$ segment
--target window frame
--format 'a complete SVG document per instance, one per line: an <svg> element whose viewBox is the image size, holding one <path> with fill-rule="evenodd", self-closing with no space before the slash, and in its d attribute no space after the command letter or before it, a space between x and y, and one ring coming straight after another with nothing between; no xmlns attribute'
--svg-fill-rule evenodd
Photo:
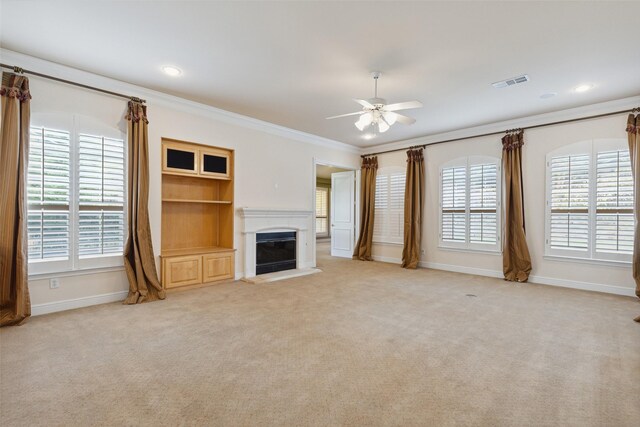
<svg viewBox="0 0 640 427"><path fill-rule="evenodd" d="M440 249L497 254L502 253L502 170L501 159L493 156L477 155L472 155L455 158L440 165L439 172L439 194L438 235L438 248ZM471 186L471 167L477 165L485 165L492 164L496 166L496 244L470 242ZM456 242L444 240L442 231L443 223L443 198L444 200L443 187L444 182L443 173L445 168L465 167L465 238L464 242Z"/></svg>
<svg viewBox="0 0 640 427"><path fill-rule="evenodd" d="M38 276L98 269L120 268L124 266L123 254L105 254L79 257L79 217L80 211L79 188L79 134L96 135L107 138L122 139L124 143L123 148L124 167L123 178L124 187L123 214L123 249L126 244L128 228L128 165L127 134L124 130L93 118L76 114L46 113L36 113L32 115L30 127L43 128L68 132L70 141L69 148L69 161L70 167L69 182L69 257L65 260L54 259L34 260L28 259L28 266L29 276ZM29 209L27 194L29 185L25 185L24 191L26 214Z"/></svg>
<svg viewBox="0 0 640 427"><path fill-rule="evenodd" d="M603 138L586 140L575 142L556 149L547 153L545 160L545 230L544 257L553 259L569 261L578 260L595 264L603 263L631 264L633 254L598 252L596 248L597 207L597 156L598 152L628 150L628 142L622 138ZM583 154L589 155L589 162L588 225L587 251L572 249L552 248L551 243L551 161L554 157ZM638 226L634 222L634 227Z"/></svg>
<svg viewBox="0 0 640 427"><path fill-rule="evenodd" d="M387 166L377 170L376 177L376 181L380 175L386 175L388 180L389 188L387 195L387 204L389 204L391 184L390 180L392 174L402 174L404 177L404 184L402 197L403 201L402 208L392 210L389 205L384 209L390 213L393 211L400 210L402 215L403 221L404 224L404 201L406 189L406 169L399 166ZM379 234L375 234L375 222L379 220L379 216L374 213L374 232L372 239L373 243L392 245L404 245L404 231L403 226L400 234L394 237L389 235ZM375 193L374 196L374 212L376 211L375 204ZM376 184L376 192L378 191L378 187ZM391 215L387 215L388 219Z"/></svg>

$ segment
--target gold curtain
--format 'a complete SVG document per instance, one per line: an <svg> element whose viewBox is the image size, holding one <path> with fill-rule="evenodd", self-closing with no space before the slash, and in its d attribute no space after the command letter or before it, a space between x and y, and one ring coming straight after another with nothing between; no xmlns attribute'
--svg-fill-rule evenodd
<svg viewBox="0 0 640 427"><path fill-rule="evenodd" d="M523 131L507 134L502 138L505 199L505 229L503 247L503 272L506 280L521 282L527 282L532 267L530 255L526 241L522 171L522 148L524 144Z"/></svg>
<svg viewBox="0 0 640 427"><path fill-rule="evenodd" d="M361 174L361 204L359 237L356 246L354 250L353 259L372 261L372 244L374 224L375 196L376 182L376 175L378 166L377 157L366 157L362 159Z"/></svg>
<svg viewBox="0 0 640 427"><path fill-rule="evenodd" d="M28 287L27 256L28 244L25 220L25 187L27 171L29 146L30 102L29 82L27 77L10 73L3 73L0 89L0 144L0 217L3 221L0 225L0 326L16 325L21 323L32 314Z"/></svg>
<svg viewBox="0 0 640 427"><path fill-rule="evenodd" d="M629 114L628 118L626 130L628 134L628 142L633 176L635 197L634 200L634 215L636 225L640 223L640 197L638 197L638 189L640 189L640 174L638 170L640 163L640 147L637 146L640 144L640 115ZM640 299L640 227L636 226L634 238L634 245L632 265L632 272L636 285L636 294ZM635 322L640 322L640 316L635 318Z"/></svg>
<svg viewBox="0 0 640 427"><path fill-rule="evenodd" d="M148 122L146 112L146 106L139 102L130 101L126 118L128 122L128 235L124 253L124 262L129 284L129 293L124 303L133 304L165 298L165 293L160 284L157 274L150 230L148 210L149 182L148 135Z"/></svg>
<svg viewBox="0 0 640 427"><path fill-rule="evenodd" d="M422 230L422 224L424 204L424 184L425 180L424 171L424 163L423 148L411 149L407 151L407 164L404 209L404 242L402 258L402 268L408 268L415 269L418 265L420 257Z"/></svg>

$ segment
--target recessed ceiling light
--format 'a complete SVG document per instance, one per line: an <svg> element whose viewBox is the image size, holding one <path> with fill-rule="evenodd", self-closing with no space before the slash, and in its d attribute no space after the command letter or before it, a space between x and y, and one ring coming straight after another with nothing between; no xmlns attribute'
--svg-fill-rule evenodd
<svg viewBox="0 0 640 427"><path fill-rule="evenodd" d="M164 72L166 74L173 77L176 77L182 74L182 72L179 68L172 66L163 66L162 69Z"/></svg>
<svg viewBox="0 0 640 427"><path fill-rule="evenodd" d="M578 93L582 93L587 91L593 88L593 85L591 84L583 84L574 88L574 91Z"/></svg>
<svg viewBox="0 0 640 427"><path fill-rule="evenodd" d="M542 99L548 99L553 97L557 95L557 92L547 92L540 95L541 100Z"/></svg>

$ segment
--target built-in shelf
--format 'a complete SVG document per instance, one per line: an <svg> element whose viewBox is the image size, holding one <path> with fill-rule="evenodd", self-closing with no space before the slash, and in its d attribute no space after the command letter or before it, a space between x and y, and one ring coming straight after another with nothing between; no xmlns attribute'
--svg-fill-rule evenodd
<svg viewBox="0 0 640 427"><path fill-rule="evenodd" d="M164 175L183 176L192 177L196 176L199 178L207 179L212 180L226 181L230 181L233 179L229 177L217 176L198 175L180 172L175 172L163 171L162 174Z"/></svg>
<svg viewBox="0 0 640 427"><path fill-rule="evenodd" d="M188 248L180 249L162 250L161 256L166 257L170 257L188 255L196 255L210 253L224 252L235 251L231 248L227 248L212 246L213 247L208 247Z"/></svg>
<svg viewBox="0 0 640 427"><path fill-rule="evenodd" d="M161 248L163 288L167 290L197 286L231 279L235 276L234 225L235 214L234 209L233 150L162 138L162 244Z"/></svg>
<svg viewBox="0 0 640 427"><path fill-rule="evenodd" d="M216 204L229 204L229 205L233 202L229 201L209 200L187 199L162 199L163 202L167 202L188 203L195 203Z"/></svg>

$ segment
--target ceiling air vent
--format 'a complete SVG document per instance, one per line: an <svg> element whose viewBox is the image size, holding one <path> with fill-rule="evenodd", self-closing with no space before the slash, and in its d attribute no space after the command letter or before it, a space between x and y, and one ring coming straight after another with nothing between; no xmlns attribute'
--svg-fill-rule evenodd
<svg viewBox="0 0 640 427"><path fill-rule="evenodd" d="M508 79L505 80L492 83L493 88L502 88L519 84L529 81L529 76L525 74L519 76Z"/></svg>

